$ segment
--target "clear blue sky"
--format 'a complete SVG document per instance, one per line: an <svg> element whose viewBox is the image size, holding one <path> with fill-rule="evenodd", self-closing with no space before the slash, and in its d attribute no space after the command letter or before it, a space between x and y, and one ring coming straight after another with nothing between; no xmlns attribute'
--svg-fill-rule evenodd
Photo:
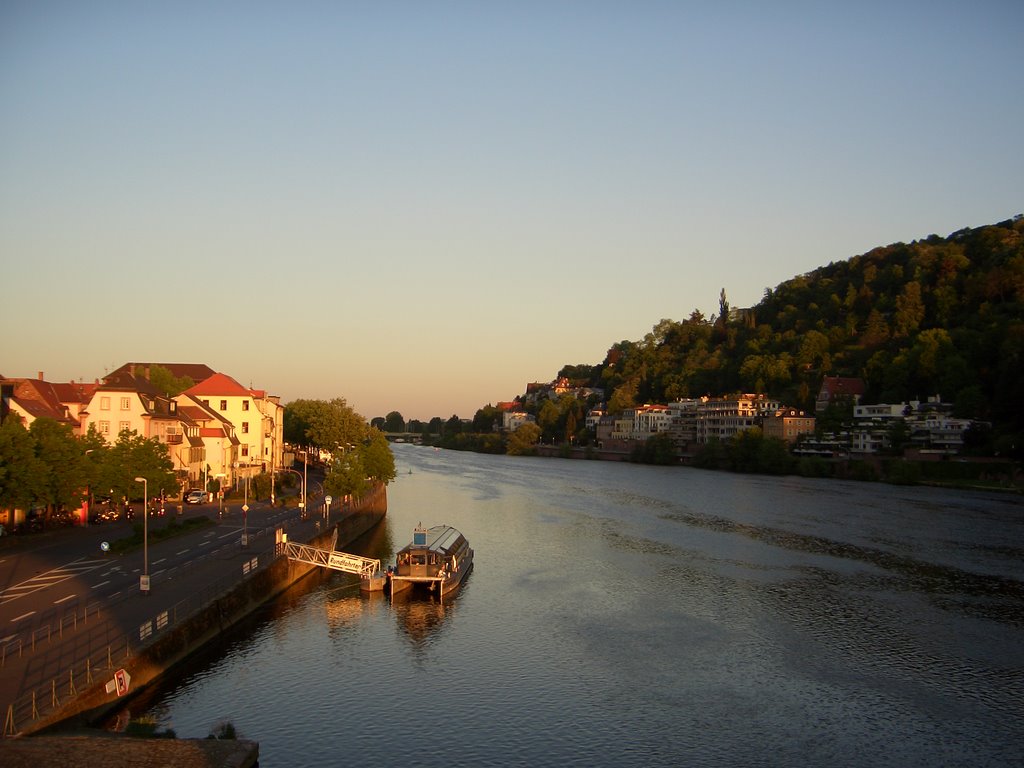
<svg viewBox="0 0 1024 768"><path fill-rule="evenodd" d="M2 2L0 8L0 374L90 380L129 360L202 362L285 399L342 397L367 418L398 409L406 418L471 417L479 406L519 395L528 381L552 379L564 363L599 363L612 342L641 339L660 319L715 313L723 286L733 306L750 306L787 278L882 245L999 221L1024 211L1023 2L512 2Z"/></svg>

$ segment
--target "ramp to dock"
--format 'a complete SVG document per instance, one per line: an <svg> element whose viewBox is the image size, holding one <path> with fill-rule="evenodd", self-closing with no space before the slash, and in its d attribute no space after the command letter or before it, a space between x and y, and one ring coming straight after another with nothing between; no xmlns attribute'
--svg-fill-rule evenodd
<svg viewBox="0 0 1024 768"><path fill-rule="evenodd" d="M323 567L344 572L356 574L367 579L380 570L380 560L333 550L321 549L300 543L286 542L284 552L290 560Z"/></svg>

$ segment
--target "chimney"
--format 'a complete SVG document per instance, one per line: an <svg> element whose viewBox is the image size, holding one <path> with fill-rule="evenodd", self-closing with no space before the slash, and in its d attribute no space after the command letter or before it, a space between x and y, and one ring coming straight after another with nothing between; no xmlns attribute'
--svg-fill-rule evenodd
<svg viewBox="0 0 1024 768"><path fill-rule="evenodd" d="M39 370L38 375L38 380L40 381L44 381L44 372Z"/></svg>

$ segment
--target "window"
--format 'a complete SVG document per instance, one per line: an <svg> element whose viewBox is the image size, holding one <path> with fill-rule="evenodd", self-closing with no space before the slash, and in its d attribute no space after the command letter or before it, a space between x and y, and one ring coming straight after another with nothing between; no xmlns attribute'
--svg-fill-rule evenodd
<svg viewBox="0 0 1024 768"><path fill-rule="evenodd" d="M208 399L205 399L201 402L203 402L204 406L209 407L210 403Z"/></svg>
<svg viewBox="0 0 1024 768"><path fill-rule="evenodd" d="M102 420L98 422L98 429L100 434L105 435L109 435L110 429L110 425L109 421Z"/></svg>
<svg viewBox="0 0 1024 768"><path fill-rule="evenodd" d="M244 445L242 446L242 450L241 452L243 457L248 457L249 453L249 447L248 445Z"/></svg>
<svg viewBox="0 0 1024 768"><path fill-rule="evenodd" d="M118 431L119 433L126 430L130 430L130 421L120 421Z"/></svg>
<svg viewBox="0 0 1024 768"><path fill-rule="evenodd" d="M106 396L101 397L100 406L101 410L110 410L110 398Z"/></svg>
<svg viewBox="0 0 1024 768"><path fill-rule="evenodd" d="M120 397L120 410L130 410L130 397Z"/></svg>
<svg viewBox="0 0 1024 768"><path fill-rule="evenodd" d="M249 409L249 401L247 400L243 400L242 403L242 410L244 411L248 411Z"/></svg>
<svg viewBox="0 0 1024 768"><path fill-rule="evenodd" d="M227 409L227 400L222 399L220 402L220 410L222 411L226 411Z"/></svg>
<svg viewBox="0 0 1024 768"><path fill-rule="evenodd" d="M249 423L247 422L242 422L242 433L244 434L248 434L249 430Z"/></svg>

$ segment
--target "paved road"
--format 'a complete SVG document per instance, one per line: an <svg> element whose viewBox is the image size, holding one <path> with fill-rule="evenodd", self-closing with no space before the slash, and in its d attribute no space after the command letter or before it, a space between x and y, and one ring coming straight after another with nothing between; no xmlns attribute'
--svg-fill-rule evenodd
<svg viewBox="0 0 1024 768"><path fill-rule="evenodd" d="M243 516L238 503L231 503L220 513L216 505L184 507L183 516L207 515L216 525L148 546L149 594L140 592L144 555L142 547L122 555L102 551L101 544L131 535L131 523L110 523L0 539L0 708L0 718L12 706L23 711L33 692L50 698L52 689L67 694L76 676L84 689L84 670L104 669L108 658L124 655L126 647L137 647L151 636L239 580L252 569L265 567L274 559L275 529L282 528L292 540L307 541L318 531L319 514L302 519L297 507L271 507L267 502L251 502L248 514ZM150 517L150 531L169 525L169 517ZM248 546L242 547L243 533L247 534Z"/></svg>

